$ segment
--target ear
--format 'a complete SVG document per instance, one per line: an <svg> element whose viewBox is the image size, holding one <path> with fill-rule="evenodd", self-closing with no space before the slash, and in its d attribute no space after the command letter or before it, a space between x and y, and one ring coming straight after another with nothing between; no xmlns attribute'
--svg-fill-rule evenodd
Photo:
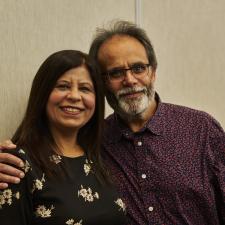
<svg viewBox="0 0 225 225"><path fill-rule="evenodd" d="M156 70L153 70L151 73L151 82L154 83L156 79Z"/></svg>

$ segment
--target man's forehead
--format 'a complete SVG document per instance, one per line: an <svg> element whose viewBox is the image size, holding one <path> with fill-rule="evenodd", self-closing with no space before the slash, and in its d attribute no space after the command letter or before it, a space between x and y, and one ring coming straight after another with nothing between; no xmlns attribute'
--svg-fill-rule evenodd
<svg viewBox="0 0 225 225"><path fill-rule="evenodd" d="M103 43L100 47L98 51L98 57L100 60L105 58L106 57L112 57L112 51L114 54L114 52L119 50L119 45L117 44L122 44L126 41L127 37L125 39L123 36L123 38L119 35L115 35L105 41Z"/></svg>
<svg viewBox="0 0 225 225"><path fill-rule="evenodd" d="M98 52L98 62L99 60L101 66L106 67L109 63L111 67L112 66L117 66L124 63L126 61L129 63L133 63L137 61L145 61L147 60L147 56L146 51L143 45L135 38L130 36L124 35L116 35L111 38L103 43Z"/></svg>
<svg viewBox="0 0 225 225"><path fill-rule="evenodd" d="M126 35L115 35L105 41L103 43L100 47L98 53L100 53L106 49L109 50L119 51L120 49L120 48L135 44L136 45L142 46L144 49L144 47L140 42L139 40L133 37ZM109 53L111 52L106 51Z"/></svg>

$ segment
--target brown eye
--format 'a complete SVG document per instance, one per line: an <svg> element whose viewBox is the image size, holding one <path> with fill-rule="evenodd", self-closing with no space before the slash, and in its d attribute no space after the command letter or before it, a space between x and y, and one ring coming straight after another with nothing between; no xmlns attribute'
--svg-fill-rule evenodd
<svg viewBox="0 0 225 225"><path fill-rule="evenodd" d="M146 71L147 65L143 64L135 64L137 65L133 65L131 68L132 73L137 74L138 74L142 73Z"/></svg>
<svg viewBox="0 0 225 225"><path fill-rule="evenodd" d="M87 87L81 87L80 90L84 92L91 92L92 91L91 88Z"/></svg>
<svg viewBox="0 0 225 225"><path fill-rule="evenodd" d="M120 69L114 69L116 70L109 71L108 74L110 78L118 78L124 75L124 70Z"/></svg>
<svg viewBox="0 0 225 225"><path fill-rule="evenodd" d="M70 86L66 84L60 84L56 85L56 88L60 90L66 90L70 88Z"/></svg>

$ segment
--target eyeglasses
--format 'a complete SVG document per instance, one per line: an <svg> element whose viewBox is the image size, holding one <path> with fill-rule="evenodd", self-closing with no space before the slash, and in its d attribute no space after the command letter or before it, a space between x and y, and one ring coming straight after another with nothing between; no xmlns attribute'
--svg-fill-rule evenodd
<svg viewBox="0 0 225 225"><path fill-rule="evenodd" d="M116 68L108 71L103 74L103 75L107 75L108 79L112 82L120 82L124 80L127 72L128 71L130 70L132 75L137 79L139 79L147 75L148 75L149 71L150 64L136 63L134 64L128 68Z"/></svg>

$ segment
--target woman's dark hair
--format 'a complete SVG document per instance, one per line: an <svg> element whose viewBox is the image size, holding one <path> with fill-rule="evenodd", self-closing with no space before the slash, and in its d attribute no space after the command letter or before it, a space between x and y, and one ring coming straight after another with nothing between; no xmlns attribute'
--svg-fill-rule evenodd
<svg viewBox="0 0 225 225"><path fill-rule="evenodd" d="M62 50L51 55L43 62L34 78L32 85L27 107L24 117L13 137L12 140L18 147L26 149L29 155L40 169L48 175L56 174L54 164L51 165L49 161L49 156L60 152L60 151L49 129L46 113L46 107L50 93L51 93L58 79L68 70L79 67L83 65L86 67L90 74L95 89L96 101L95 111L91 119L78 131L78 143L84 150L89 160L93 162L94 169L97 177L101 181L107 180L107 175L100 156L101 141L103 129L104 117L104 98L103 89L97 66L93 61L91 61L88 55L79 51L73 50Z"/></svg>
<svg viewBox="0 0 225 225"><path fill-rule="evenodd" d="M98 52L103 43L112 38L112 37L117 35L128 36L132 37L138 40L144 47L146 51L149 63L155 71L157 67L157 61L154 49L149 38L144 30L136 25L136 24L126 21L116 20L114 20L110 23L108 28L97 28L95 37L94 38L90 47L89 53L90 57L97 61L98 61Z"/></svg>

